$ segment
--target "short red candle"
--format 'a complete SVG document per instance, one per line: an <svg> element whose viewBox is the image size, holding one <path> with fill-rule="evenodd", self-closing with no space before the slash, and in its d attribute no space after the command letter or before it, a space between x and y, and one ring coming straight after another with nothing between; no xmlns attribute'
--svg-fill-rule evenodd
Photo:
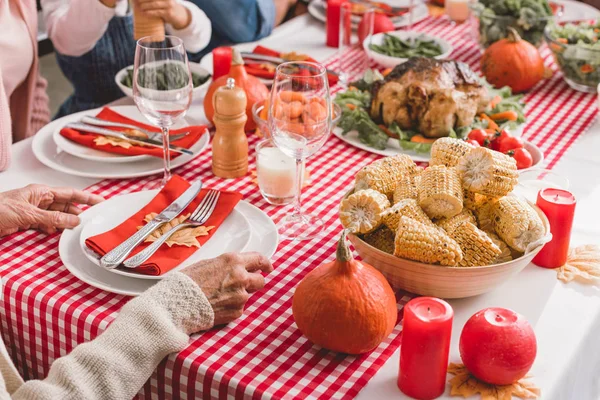
<svg viewBox="0 0 600 400"><path fill-rule="evenodd" d="M543 247L533 260L536 265L546 268L557 268L562 266L566 263L568 254L576 203L575 197L568 191L560 189L548 188L539 191L536 204L544 213L548 219L552 236L552 240Z"/></svg>
<svg viewBox="0 0 600 400"><path fill-rule="evenodd" d="M326 46L333 47L337 48L339 46L340 26L341 5L349 0L327 0L326 21Z"/></svg>
<svg viewBox="0 0 600 400"><path fill-rule="evenodd" d="M429 297L422 297L411 300L404 308L402 339L400 358L400 369L398 379L398 386L403 393L416 399L423 400L433 399L442 395L445 390L452 327L453 311L450 305L441 299Z"/></svg>
<svg viewBox="0 0 600 400"><path fill-rule="evenodd" d="M218 47L212 50L213 60L213 80L215 80L221 76L227 75L230 69L232 58L232 47Z"/></svg>

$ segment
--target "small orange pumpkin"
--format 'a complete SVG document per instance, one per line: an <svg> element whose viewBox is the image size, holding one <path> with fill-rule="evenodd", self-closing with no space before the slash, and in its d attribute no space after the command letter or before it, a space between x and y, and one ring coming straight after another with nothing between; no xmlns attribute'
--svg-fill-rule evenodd
<svg viewBox="0 0 600 400"><path fill-rule="evenodd" d="M346 231L344 231L338 243L335 261L318 266L300 282L293 296L292 309L295 322L302 333L312 342L327 349L347 354L361 354L374 350L392 331L397 321L397 308L394 292L385 278L379 271L366 263L354 260L346 242Z"/></svg>
<svg viewBox="0 0 600 400"><path fill-rule="evenodd" d="M535 46L522 39L514 28L508 26L508 37L492 44L484 53L482 59L482 71L488 82L498 88L505 86L510 86L514 93L519 93L524 92L532 88L544 78L544 63L542 58Z"/></svg>
<svg viewBox="0 0 600 400"><path fill-rule="evenodd" d="M204 108L205 114L209 121L213 122L214 110L212 98L215 92L219 87L226 85L228 78L234 78L237 86L241 87L245 91L247 99L247 104L246 113L248 118L245 127L245 131L251 131L257 128L252 115L252 107L257 102L266 99L269 95L269 88L256 77L247 74L242 57L238 50L234 48L232 51L232 59L230 71L227 75L218 78L212 82L204 98Z"/></svg>

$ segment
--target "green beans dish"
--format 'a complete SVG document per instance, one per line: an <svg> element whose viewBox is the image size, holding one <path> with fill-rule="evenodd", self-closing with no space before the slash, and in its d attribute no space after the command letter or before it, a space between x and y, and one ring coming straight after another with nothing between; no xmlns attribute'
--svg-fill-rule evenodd
<svg viewBox="0 0 600 400"><path fill-rule="evenodd" d="M160 75L157 81L159 85L154 89L159 90L170 90L183 88L188 83L187 74L182 66L174 64L164 64L160 66L146 70L147 69L142 69L139 74L139 80L143 82L147 73ZM191 72L193 86L194 88L198 87L206 82L211 78L211 74L201 75ZM127 74L121 79L121 84L131 89L133 85L133 68L127 68ZM148 80L154 82L154 80Z"/></svg>
<svg viewBox="0 0 600 400"><path fill-rule="evenodd" d="M386 34L381 45L371 44L369 48L378 53L397 58L426 57L433 58L443 54L442 46L434 40L427 39L422 36L413 38L408 40L404 40L396 36Z"/></svg>

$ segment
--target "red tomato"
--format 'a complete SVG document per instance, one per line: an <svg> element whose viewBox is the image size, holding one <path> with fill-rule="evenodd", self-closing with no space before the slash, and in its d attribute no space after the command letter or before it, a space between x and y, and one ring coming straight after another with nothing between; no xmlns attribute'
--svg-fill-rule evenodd
<svg viewBox="0 0 600 400"><path fill-rule="evenodd" d="M466 142L476 147L480 147L480 145L478 141L471 139L467 140Z"/></svg>
<svg viewBox="0 0 600 400"><path fill-rule="evenodd" d="M524 147L524 143L522 139L518 137L510 136L500 141L498 149L499 152L506 153L510 150L513 150Z"/></svg>
<svg viewBox="0 0 600 400"><path fill-rule="evenodd" d="M378 13L374 13L373 28L373 34L387 32L395 30L394 24L390 18L384 14ZM363 18L360 23L357 30L357 34L361 45L369 34L368 19Z"/></svg>
<svg viewBox="0 0 600 400"><path fill-rule="evenodd" d="M486 131L482 129L473 129L468 135L468 139L476 141L481 146L485 147L489 147L489 139L490 137Z"/></svg>
<svg viewBox="0 0 600 400"><path fill-rule="evenodd" d="M518 169L523 169L531 167L533 164L533 160L532 156L529 151L524 148L516 148L518 149L510 150L506 153L515 159Z"/></svg>
<svg viewBox="0 0 600 400"><path fill-rule="evenodd" d="M505 130L501 130L503 131L497 132L495 133L492 138L491 147L493 150L499 151L500 145L501 142L506 139L510 137L513 137Z"/></svg>
<svg viewBox="0 0 600 400"><path fill-rule="evenodd" d="M477 378L488 383L498 385L506 385L514 383L526 375L535 360L537 350L537 346L535 334L531 326L523 316L511 310L500 308L487 308L476 313L466 323L462 331L459 344L461 358L466 368Z"/></svg>

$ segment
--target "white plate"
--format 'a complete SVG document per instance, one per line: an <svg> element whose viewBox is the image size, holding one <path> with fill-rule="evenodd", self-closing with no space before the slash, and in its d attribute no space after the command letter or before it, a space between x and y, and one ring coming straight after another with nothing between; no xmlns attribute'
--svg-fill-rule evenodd
<svg viewBox="0 0 600 400"><path fill-rule="evenodd" d="M555 0L553 1L564 6L564 11L562 15L559 20L562 21L571 21L580 20L595 19L600 17L600 11L592 6L578 1L568 0Z"/></svg>
<svg viewBox="0 0 600 400"><path fill-rule="evenodd" d="M92 207L81 214L81 224L73 230L66 230L62 233L59 243L59 255L66 268L75 276L90 285L109 292L131 296L137 296L155 284L157 280L144 280L115 274L96 265L87 259L80 246L79 239L86 223L93 219L96 215ZM275 253L279 240L276 226L268 216L256 207L242 200L235 208L249 221L251 228L251 238L245 250L258 252L269 258Z"/></svg>
<svg viewBox="0 0 600 400"><path fill-rule="evenodd" d="M363 43L363 47L369 58L373 60L385 68L392 68L407 61L409 58L402 58L385 55L372 50L369 48L369 44L382 45L386 34L397 37L405 41L411 38L420 38L424 40L434 41L441 46L442 54L433 58L438 59L445 59L449 57L453 50L452 45L448 42L441 38L421 32L413 31L392 31L394 32L380 33L372 36L372 38L366 38Z"/></svg>
<svg viewBox="0 0 600 400"><path fill-rule="evenodd" d="M133 98L133 93L132 89L122 84L122 80L126 75L128 69L133 68L133 64L120 70L115 76L115 82L117 85L126 96ZM199 86L193 89L192 93L194 98L201 98L204 93L207 89L212 81L212 77L206 81L206 82ZM190 71L200 76L205 76L211 74L206 69L202 67L199 63L189 62Z"/></svg>
<svg viewBox="0 0 600 400"><path fill-rule="evenodd" d="M326 3L322 0L312 0L308 7L309 14L319 21L324 22L326 21ZM429 15L429 11L427 7L424 3L419 1L415 6L413 13L413 24L421 21ZM409 24L409 16L407 15L397 16L391 18L395 28L405 27ZM389 0L388 3L393 6L399 6L395 3L399 3L402 6L408 6L409 2L408 0Z"/></svg>
<svg viewBox="0 0 600 400"><path fill-rule="evenodd" d="M95 216L85 225L81 233L79 242L82 251L88 259L100 267L99 262L99 256L86 246L85 242L88 238L111 230L149 203L159 190L152 190L132 193L114 197L93 207ZM179 266L172 270L175 271L200 260L213 258L227 252L243 252L250 239L251 234L248 220L235 208L219 227L213 237ZM154 276L136 273L126 268L109 270L114 273L140 279L160 280L163 276Z"/></svg>
<svg viewBox="0 0 600 400"><path fill-rule="evenodd" d="M155 157L148 157L133 163L110 164L105 162L86 160L69 154L58 147L53 140L53 133L59 127L64 125L65 121L61 118L43 127L34 137L32 143L32 150L36 158L43 164L52 169L71 175L92 178L114 178L118 179L140 177L161 173L163 169L163 162L161 158ZM209 134L205 134L189 149L194 152L194 156L182 155L174 159L171 163L172 170L189 162L202 153L210 141ZM113 111L133 119L143 121L145 120L135 106L114 106ZM187 117L174 128L200 124ZM63 118L79 118L87 113L98 113L100 109L86 111L68 116Z"/></svg>

